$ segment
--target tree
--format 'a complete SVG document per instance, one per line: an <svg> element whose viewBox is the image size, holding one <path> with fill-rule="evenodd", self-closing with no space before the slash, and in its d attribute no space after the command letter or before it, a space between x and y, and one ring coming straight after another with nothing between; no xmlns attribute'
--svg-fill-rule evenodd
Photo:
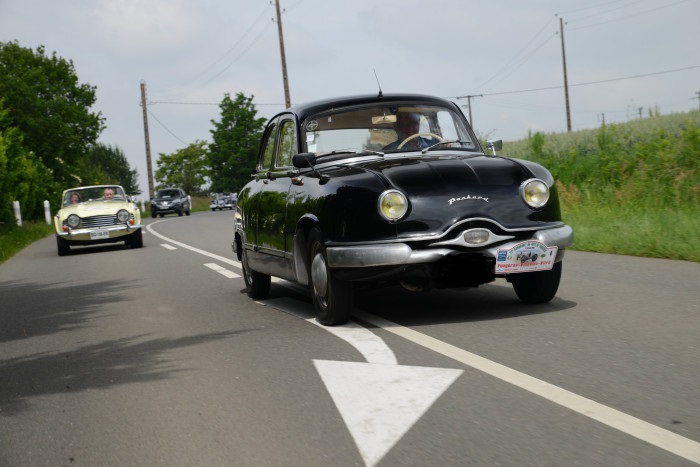
<svg viewBox="0 0 700 467"><path fill-rule="evenodd" d="M19 201L22 208L23 218L32 219L39 217L43 212L43 201L50 198L51 176L48 169L29 151L23 145L23 136L18 128L10 126L8 112L3 106L3 102L0 98L0 222L11 222L13 218L12 201Z"/></svg>
<svg viewBox="0 0 700 467"><path fill-rule="evenodd" d="M174 186L184 189L189 195L201 193L202 187L206 180L206 175L208 171L206 164L207 158L206 142L202 141L196 141L185 148L181 149L170 155L160 152L155 177L160 184L159 188L165 186Z"/></svg>
<svg viewBox="0 0 700 467"><path fill-rule="evenodd" d="M254 96L248 97L238 92L234 101L227 92L220 105L221 113L221 122L211 121L215 129L210 131L214 141L210 144L208 161L211 171L209 175L211 182L210 191L215 192L237 192L248 182L255 168L261 136L265 125L265 118L256 118L257 111L252 101Z"/></svg>
<svg viewBox="0 0 700 467"><path fill-rule="evenodd" d="M66 187L82 184L86 166L85 159L89 148L94 145L104 126L104 120L100 113L92 113L89 109L96 102L95 87L79 83L73 63L57 56L55 52L50 57L46 55L44 47L40 46L34 51L15 42L0 42L0 94L4 99L10 126L18 128L24 136L23 145L44 165L50 169L54 183L53 190L59 191Z"/></svg>
<svg viewBox="0 0 700 467"><path fill-rule="evenodd" d="M127 159L123 152L120 148L99 143L89 149L87 155L87 167L85 172L90 178L85 181L85 184L118 184L122 186L128 194L137 195L141 193L137 183L138 174L136 169L131 169Z"/></svg>

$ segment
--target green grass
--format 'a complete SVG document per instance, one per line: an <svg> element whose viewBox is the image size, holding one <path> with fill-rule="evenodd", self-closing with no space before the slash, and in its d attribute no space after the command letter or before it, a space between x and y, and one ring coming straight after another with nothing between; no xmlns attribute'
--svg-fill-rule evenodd
<svg viewBox="0 0 700 467"><path fill-rule="evenodd" d="M52 225L49 225L44 222L28 222L24 221L22 227L19 227L15 224L0 224L0 264L4 262L27 246L35 241L50 235L54 230Z"/></svg>

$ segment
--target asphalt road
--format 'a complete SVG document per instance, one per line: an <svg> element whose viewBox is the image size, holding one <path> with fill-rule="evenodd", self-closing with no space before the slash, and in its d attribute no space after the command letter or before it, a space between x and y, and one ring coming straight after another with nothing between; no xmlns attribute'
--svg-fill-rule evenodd
<svg viewBox="0 0 700 467"><path fill-rule="evenodd" d="M231 250L232 215L224 210L148 221L142 250L110 246L82 248L66 258L57 256L54 238L40 240L0 266L0 466L392 466L397 465L492 466L679 466L700 464L700 264L567 251L559 294L549 305L521 306L510 286L502 280L477 289L416 294L393 288L358 292L355 317L349 325L327 329L314 323L309 297L303 289L277 280L269 299L258 303L248 298Z"/></svg>

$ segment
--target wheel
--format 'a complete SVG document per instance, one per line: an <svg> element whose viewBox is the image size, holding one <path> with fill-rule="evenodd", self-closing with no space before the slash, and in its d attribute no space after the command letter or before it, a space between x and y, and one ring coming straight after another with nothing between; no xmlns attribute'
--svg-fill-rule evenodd
<svg viewBox="0 0 700 467"><path fill-rule="evenodd" d="M56 237L58 255L61 256L65 256L69 254L70 254L70 247L67 240L64 239L60 237Z"/></svg>
<svg viewBox="0 0 700 467"><path fill-rule="evenodd" d="M397 148L399 149L403 147L406 143L413 139L423 136L429 136L438 139L439 142L446 141L442 137L436 134L428 132L424 133L416 133L406 138L399 144Z"/></svg>
<svg viewBox="0 0 700 467"><path fill-rule="evenodd" d="M156 218L157 216L157 212L153 211L151 212L152 218Z"/></svg>
<svg viewBox="0 0 700 467"><path fill-rule="evenodd" d="M165 214L164 213L160 213L160 217L163 218Z"/></svg>
<svg viewBox="0 0 700 467"><path fill-rule="evenodd" d="M185 215L188 216L190 215L190 209L188 209L185 211Z"/></svg>
<svg viewBox="0 0 700 467"><path fill-rule="evenodd" d="M562 261L554 264L551 270L526 273L514 274L508 279L512 284L515 292L522 302L532 304L539 304L546 303L553 299L558 289L561 277L562 269Z"/></svg>
<svg viewBox="0 0 700 467"><path fill-rule="evenodd" d="M181 207L181 209L177 211L178 216L181 216L179 217L183 216L183 210Z"/></svg>
<svg viewBox="0 0 700 467"><path fill-rule="evenodd" d="M352 283L336 279L332 270L328 268L325 249L322 242L322 233L317 229L313 229L309 236L309 251L310 290L317 316L316 320L325 325L333 325L344 324L349 320L353 307L354 296Z"/></svg>
<svg viewBox="0 0 700 467"><path fill-rule="evenodd" d="M127 244L131 246L131 248L140 248L143 246L143 242L142 233L141 229L139 229L130 235L127 241Z"/></svg>
<svg viewBox="0 0 700 467"><path fill-rule="evenodd" d="M269 294L271 282L271 276L253 270L248 266L246 250L242 251L242 268L243 276L247 289L247 293L250 298L257 299L265 298Z"/></svg>

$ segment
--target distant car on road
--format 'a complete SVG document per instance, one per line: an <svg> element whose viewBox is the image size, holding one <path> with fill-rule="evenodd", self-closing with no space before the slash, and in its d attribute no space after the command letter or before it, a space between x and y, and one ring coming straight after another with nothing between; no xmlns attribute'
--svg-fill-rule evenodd
<svg viewBox="0 0 700 467"><path fill-rule="evenodd" d="M157 191L150 203L152 217L155 218L159 215L163 218L165 214L171 213L175 213L179 216L185 215L189 216L191 211L190 199L183 189L179 188L165 188Z"/></svg>
<svg viewBox="0 0 700 467"><path fill-rule="evenodd" d="M126 195L122 187L115 185L97 185L72 188L64 191L62 197L62 206L54 217L58 256L68 255L73 245L87 245L118 242L123 241L134 249L143 247L140 210L130 197Z"/></svg>
<svg viewBox="0 0 700 467"><path fill-rule="evenodd" d="M221 210L233 210L235 206L236 198L237 195L233 194L227 194L223 195L220 195L213 199L210 204L210 208L212 211Z"/></svg>
<svg viewBox="0 0 700 467"><path fill-rule="evenodd" d="M319 323L333 325L346 322L352 313L355 288L399 284L409 291L426 291L432 288L468 288L505 278L523 303L544 303L550 301L558 291L565 248L573 243L573 230L562 222L554 177L542 166L532 162L494 155L501 141L487 142L494 154L486 154L457 104L440 98L421 95L379 95L330 99L292 107L271 118L263 134L256 171L238 195L232 248L241 264L249 297L262 298L268 294L272 275L309 287ZM530 263L515 259L524 250Z"/></svg>

